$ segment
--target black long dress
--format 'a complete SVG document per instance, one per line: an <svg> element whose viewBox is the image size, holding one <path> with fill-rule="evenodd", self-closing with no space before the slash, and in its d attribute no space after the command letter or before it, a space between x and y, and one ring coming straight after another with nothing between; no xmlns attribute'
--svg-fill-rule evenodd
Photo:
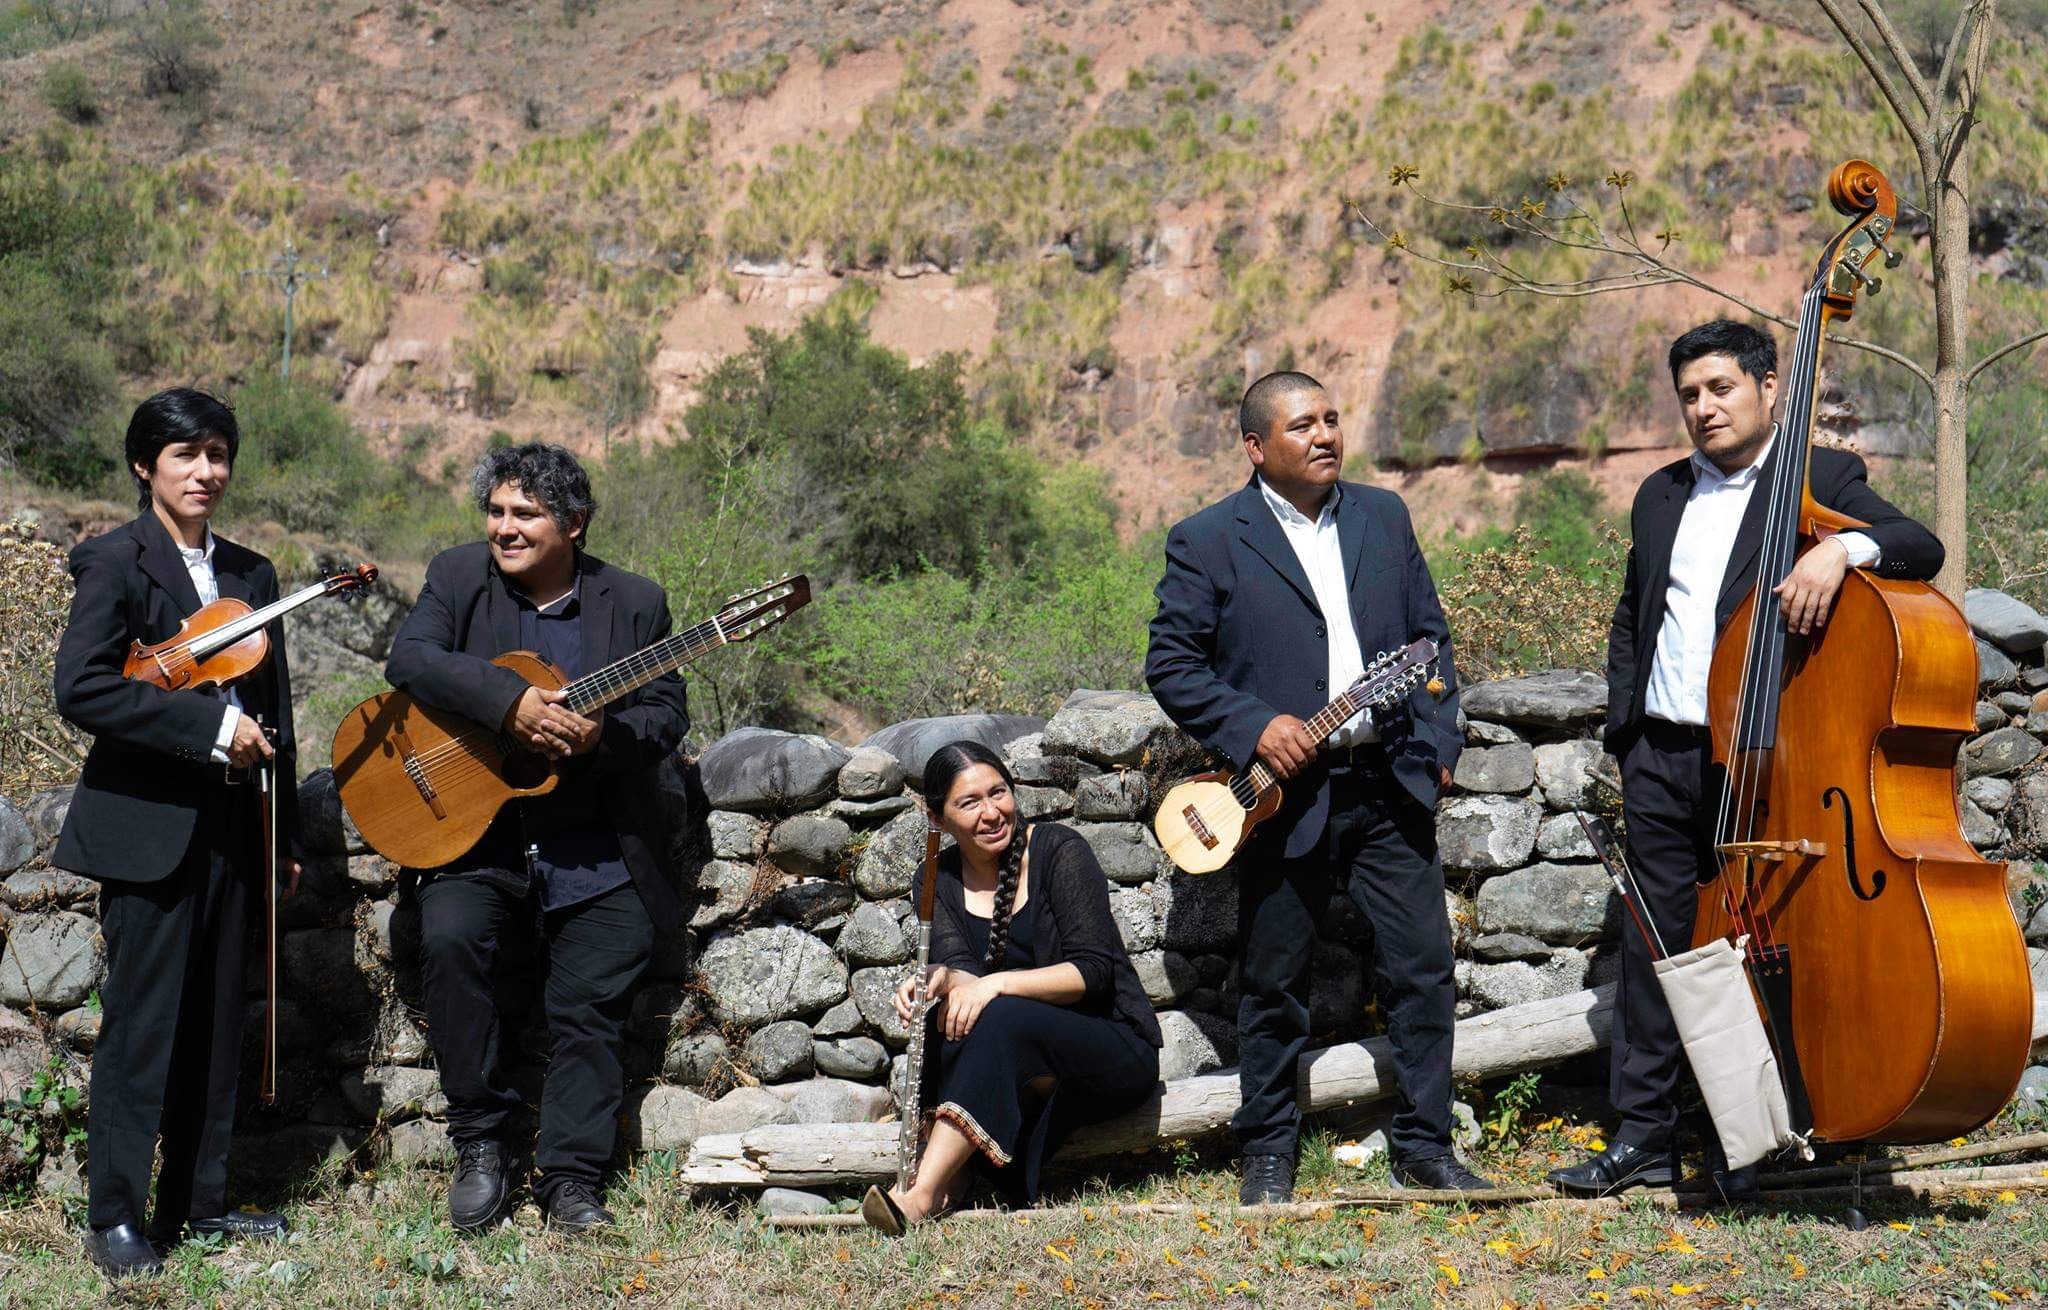
<svg viewBox="0 0 2048 1310"><path fill-rule="evenodd" d="M1081 961L1095 952L1097 912L1107 921L1107 883L1087 846L1070 830L1043 823L1033 829L1026 904L1011 917L1009 944L998 972L1073 962L1091 984L1088 993L1071 1006L1016 996L998 996L985 1007L967 1037L954 1042L928 1033L936 1057L927 1068L926 1105L966 1135L978 1150L980 1168L1011 1201L1029 1204L1037 1199L1042 1167L1077 1127L1114 1117L1144 1102L1158 1084L1158 1029L1120 942L1113 937L1106 971ZM956 871L936 930L942 963L979 975L986 954L990 919L965 911ZM1026 1091L1039 1078L1052 1079L1052 1093L1042 1100ZM1131 991L1144 1012L1126 1014ZM1088 946L1065 950L1068 939L1085 940Z"/></svg>

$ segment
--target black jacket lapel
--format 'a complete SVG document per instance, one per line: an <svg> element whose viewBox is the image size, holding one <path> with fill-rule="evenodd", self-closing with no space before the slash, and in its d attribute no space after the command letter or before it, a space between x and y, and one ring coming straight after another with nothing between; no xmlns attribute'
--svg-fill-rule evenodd
<svg viewBox="0 0 2048 1310"><path fill-rule="evenodd" d="M1292 547L1271 510L1264 502L1262 493L1255 479L1237 497L1237 511L1241 540L1293 587L1309 607L1321 616L1312 588Z"/></svg>
<svg viewBox="0 0 2048 1310"><path fill-rule="evenodd" d="M175 541L153 512L145 511L130 527L140 545L139 564L143 572L172 597L181 617L188 616L200 607L199 598Z"/></svg>
<svg viewBox="0 0 2048 1310"><path fill-rule="evenodd" d="M254 595L246 570L252 565L249 555L216 535L212 562L217 590L222 598L235 599L253 605Z"/></svg>
<svg viewBox="0 0 2048 1310"><path fill-rule="evenodd" d="M1646 526L1643 536L1636 544L1645 568L1642 595L1647 603L1655 605L1655 617L1661 617L1669 582L1671 562L1676 537L1688 499L1696 483L1697 470L1689 460L1675 470L1663 489L1661 508Z"/></svg>
<svg viewBox="0 0 2048 1310"><path fill-rule="evenodd" d="M580 589L579 600L582 676L589 676L629 652L619 648L612 631L615 608L601 571L592 565L587 556L579 554Z"/></svg>
<svg viewBox="0 0 2048 1310"><path fill-rule="evenodd" d="M1337 492L1340 496L1337 508L1337 526L1349 597L1355 610L1359 604L1358 584L1362 571L1362 561L1367 551L1378 545L1374 522L1364 507L1361 496L1342 494L1341 486Z"/></svg>
<svg viewBox="0 0 2048 1310"><path fill-rule="evenodd" d="M485 597L495 654L502 654L521 649L518 605L511 595L505 580L495 564L487 564Z"/></svg>

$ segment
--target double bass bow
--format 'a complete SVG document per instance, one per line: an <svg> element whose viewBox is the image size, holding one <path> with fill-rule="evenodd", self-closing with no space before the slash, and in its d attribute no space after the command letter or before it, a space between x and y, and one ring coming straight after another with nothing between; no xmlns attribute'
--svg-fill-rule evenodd
<svg viewBox="0 0 2048 1310"><path fill-rule="evenodd" d="M1722 870L1701 888L1693 945L1746 936L1751 983L1785 1078L1796 1131L1834 1142L1924 1143L1962 1135L1994 1117L2014 1090L2029 1054L2032 996L2026 951L2005 891L2004 867L1981 859L1962 835L1955 796L1957 747L1973 731L1977 664L1970 628L1955 605L1931 585L1850 569L1825 625L1808 637L1791 633L1771 593L1801 555L1834 533L1868 526L1816 503L1808 480L1822 345L1829 326L1852 315L1858 294L1880 286L1868 267L1881 255L1893 267L1897 197L1874 165L1850 159L1829 176L1829 199L1850 221L1825 247L1805 294L1784 388L1774 466L1756 493L1767 496L1756 584L1718 639L1709 679L1709 727L1722 782L1715 842Z"/></svg>

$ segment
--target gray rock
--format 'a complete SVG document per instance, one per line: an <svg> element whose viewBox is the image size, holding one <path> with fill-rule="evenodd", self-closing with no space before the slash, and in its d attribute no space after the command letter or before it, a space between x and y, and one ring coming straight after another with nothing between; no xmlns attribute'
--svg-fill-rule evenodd
<svg viewBox="0 0 2048 1310"><path fill-rule="evenodd" d="M1105 766L1145 764L1153 749L1166 745L1179 731L1151 696L1141 692L1077 690L1068 697L1056 714L1044 726L1043 749L1049 754L1069 754Z"/></svg>
<svg viewBox="0 0 2048 1310"><path fill-rule="evenodd" d="M75 1050L89 1055L96 1043L102 1020L102 1015L83 1005L63 1013L55 1020L54 1028L60 1039Z"/></svg>
<svg viewBox="0 0 2048 1310"><path fill-rule="evenodd" d="M2009 722L2011 714L1999 704L1989 701L1981 700L1975 703L1974 716L1975 731L1979 733L1988 732ZM2018 693L1999 693L1999 700L2003 700Z"/></svg>
<svg viewBox="0 0 2048 1310"><path fill-rule="evenodd" d="M2033 709L2032 697L2021 691L1998 692L1993 701L1993 708L2006 715L2023 717L2029 714ZM1979 702L1979 719L1981 720L1983 702ZM1980 726L1979 731L1987 730Z"/></svg>
<svg viewBox="0 0 2048 1310"><path fill-rule="evenodd" d="M0 797L0 874L9 873L25 865L36 856L39 843L34 829L25 815L8 800Z"/></svg>
<svg viewBox="0 0 2048 1310"><path fill-rule="evenodd" d="M1476 900L1478 927L1482 934L1514 933L1534 937L1554 945L1576 945L1611 936L1619 923L1620 905L1604 869L1598 865L1562 865L1546 863L1488 879L1480 888Z"/></svg>
<svg viewBox="0 0 2048 1310"><path fill-rule="evenodd" d="M709 745L697 763L707 800L715 808L752 812L805 810L829 800L836 791L838 773L848 760L849 751L821 736L746 726Z"/></svg>
<svg viewBox="0 0 2048 1310"><path fill-rule="evenodd" d="M721 859L750 859L761 853L765 845L767 826L762 820L736 811L714 810L707 817L713 855Z"/></svg>
<svg viewBox="0 0 2048 1310"><path fill-rule="evenodd" d="M1200 977L1193 965L1182 955L1174 951L1151 950L1132 956L1131 961L1148 1000L1156 1007L1166 1007L1176 1004L1200 985Z"/></svg>
<svg viewBox="0 0 2048 1310"><path fill-rule="evenodd" d="M859 965L894 965L910 959L915 949L915 940L904 921L911 908L908 901L899 900L885 903L864 902L854 908L838 938L838 949L850 962Z"/></svg>
<svg viewBox="0 0 2048 1310"><path fill-rule="evenodd" d="M344 865L345 877L349 884L373 895L383 895L395 885L400 872L399 867L373 851L366 853L347 857Z"/></svg>
<svg viewBox="0 0 2048 1310"><path fill-rule="evenodd" d="M893 1098L887 1088L835 1078L823 1077L775 1088L776 1095L788 1094L784 1100L797 1123L829 1124L874 1122L888 1117L893 1108Z"/></svg>
<svg viewBox="0 0 2048 1310"><path fill-rule="evenodd" d="M844 1036L858 1033L863 1021L858 1006L850 996L846 1000L834 1005L812 1024L812 1032L820 1038Z"/></svg>
<svg viewBox="0 0 2048 1310"><path fill-rule="evenodd" d="M893 796L901 791L906 777L903 765L893 754L872 746L863 745L853 751L839 773L837 781L839 796L856 801L870 801Z"/></svg>
<svg viewBox="0 0 2048 1310"><path fill-rule="evenodd" d="M1522 793L1528 791L1535 783L1535 758L1530 746L1521 743L1500 746L1467 748L1460 756L1453 780L1455 786L1467 792L1482 793Z"/></svg>
<svg viewBox="0 0 2048 1310"><path fill-rule="evenodd" d="M0 951L0 1002L25 1007L32 1003L47 1011L61 1011L83 1003L104 977L104 948L93 920L71 912L21 913L7 922L5 949Z"/></svg>
<svg viewBox="0 0 2048 1310"><path fill-rule="evenodd" d="M323 1016L376 1014L380 1001L372 978L381 968L366 948L358 957L355 931L347 928L319 928L284 933L281 949L286 994L318 997Z"/></svg>
<svg viewBox="0 0 2048 1310"><path fill-rule="evenodd" d="M1475 964L1471 970L1468 994L1491 1009L1499 1009L1570 994L1583 988L1589 962L1586 956L1575 950L1559 950L1542 966L1519 961L1499 964Z"/></svg>
<svg viewBox="0 0 2048 1310"><path fill-rule="evenodd" d="M427 1119L413 1119L393 1125L387 1137L386 1155L389 1160L399 1163L420 1164L451 1159L455 1152L448 1124Z"/></svg>
<svg viewBox="0 0 2048 1310"><path fill-rule="evenodd" d="M724 1037L715 1031L704 1030L675 1037L668 1044L663 1056L663 1076L673 1082L694 1086L704 1085L732 1062L731 1050Z"/></svg>
<svg viewBox="0 0 2048 1310"><path fill-rule="evenodd" d="M764 1088L739 1086L711 1103L699 1107L696 1119L696 1137L745 1132L771 1124L786 1124L798 1122L796 1113L785 1100Z"/></svg>
<svg viewBox="0 0 2048 1310"><path fill-rule="evenodd" d="M1589 802L1593 787L1592 779L1597 774L1614 772L1614 767L1599 742L1587 738L1538 746L1534 751L1536 780L1542 791L1545 802L1552 810L1567 811L1585 807Z"/></svg>
<svg viewBox="0 0 2048 1310"><path fill-rule="evenodd" d="M1482 871L1513 869L1525 862L1532 851L1543 812L1541 806L1530 800L1489 795L1452 797L1439 808L1437 826L1441 861L1451 869Z"/></svg>
<svg viewBox="0 0 2048 1310"><path fill-rule="evenodd" d="M2034 1065L2024 1071L2015 1093L2014 1101L2033 1107L2037 1113L2048 1111L2048 1065Z"/></svg>
<svg viewBox="0 0 2048 1310"><path fill-rule="evenodd" d="M1145 774L1131 770L1117 770L1080 779L1076 787L1074 805L1076 816L1085 820L1107 821L1140 819L1146 813L1150 798Z"/></svg>
<svg viewBox="0 0 2048 1310"><path fill-rule="evenodd" d="M1479 937L1473 942L1472 953L1478 960L1495 963L1519 960L1539 962L1548 962L1553 949L1543 942L1525 935L1513 933L1495 933Z"/></svg>
<svg viewBox="0 0 2048 1310"><path fill-rule="evenodd" d="M816 1068L822 1074L842 1079L870 1080L879 1076L890 1065L887 1049L879 1042L865 1036L852 1036L816 1041L814 1048Z"/></svg>
<svg viewBox="0 0 2048 1310"><path fill-rule="evenodd" d="M1468 1151L1477 1147L1481 1140L1482 1133L1473 1108L1463 1101L1454 1101L1452 1105L1453 1129L1453 1145L1462 1150Z"/></svg>
<svg viewBox="0 0 2048 1310"><path fill-rule="evenodd" d="M1139 884L1163 878L1172 867L1149 828L1136 822L1097 823L1077 822L1069 826L1090 846L1107 877L1114 883Z"/></svg>
<svg viewBox="0 0 2048 1310"><path fill-rule="evenodd" d="M963 740L975 741L1000 754L1008 742L1042 731L1046 721L1030 716L999 714L966 714L907 720L876 732L859 744L887 752L900 761L909 779L921 779L931 754L944 745Z"/></svg>
<svg viewBox="0 0 2048 1310"><path fill-rule="evenodd" d="M704 1121L714 1104L687 1088L655 1084L645 1090L636 1104L628 1102L628 1135L640 1151L678 1151L691 1145L698 1137L717 1130L705 1127Z"/></svg>
<svg viewBox="0 0 2048 1310"><path fill-rule="evenodd" d="M300 823L300 843L304 852L315 857L366 854L370 849L341 804L330 769L319 769L308 775L299 783Z"/></svg>
<svg viewBox="0 0 2048 1310"><path fill-rule="evenodd" d="M905 896L922 867L927 824L921 812L913 810L899 815L871 836L854 865L853 880L862 895L872 901Z"/></svg>
<svg viewBox="0 0 2048 1310"><path fill-rule="evenodd" d="M1606 707L1607 691L1604 677L1584 670L1553 670L1520 677L1492 681L1465 688L1461 698L1462 709L1472 719L1561 729L1603 717Z"/></svg>
<svg viewBox="0 0 2048 1310"><path fill-rule="evenodd" d="M1447 888L1444 894L1445 910L1455 953L1469 952L1476 931L1476 913L1472 904L1455 891Z"/></svg>
<svg viewBox="0 0 2048 1310"><path fill-rule="evenodd" d="M361 1119L374 1122L381 1119L395 1121L419 1117L436 1109L445 1113L446 1099L441 1094L440 1075L434 1070L381 1065L345 1073L339 1083L342 1096L352 1111Z"/></svg>
<svg viewBox="0 0 2048 1310"><path fill-rule="evenodd" d="M1235 950L1238 910L1238 874L1228 868L1197 877L1176 870L1154 883L1153 894L1163 944L1187 954Z"/></svg>
<svg viewBox="0 0 2048 1310"><path fill-rule="evenodd" d="M32 794L21 809L37 835L39 845L46 849L54 844L60 835L70 807L73 789L69 785L42 790Z"/></svg>
<svg viewBox="0 0 2048 1310"><path fill-rule="evenodd" d="M784 1020L761 1027L748 1038L742 1049L743 1059L749 1071L764 1083L779 1083L809 1076L814 1066L813 1039L808 1025L798 1020Z"/></svg>
<svg viewBox="0 0 2048 1310"><path fill-rule="evenodd" d="M1112 886L1109 893L1111 915L1118 928L1127 952L1133 955L1156 948L1162 940L1162 931L1154 898L1142 891Z"/></svg>
<svg viewBox="0 0 2048 1310"><path fill-rule="evenodd" d="M1994 849L2003 843L2004 833L1999 822L1965 797L1958 805L1961 830L1966 840L1974 847L1981 851Z"/></svg>
<svg viewBox="0 0 2048 1310"><path fill-rule="evenodd" d="M645 987L634 997L625 1029L628 1035L637 1040L666 1044L673 1034L688 1031L696 1022L699 1010L697 1002L682 986L672 983L656 983Z"/></svg>
<svg viewBox="0 0 2048 1310"><path fill-rule="evenodd" d="M1574 814L1566 813L1549 816L1539 830L1535 853L1547 860L1588 860L1598 858Z"/></svg>
<svg viewBox="0 0 2048 1310"><path fill-rule="evenodd" d="M2048 853L2048 773L2037 772L2022 778L2017 784L2003 818L2008 829L2015 835L2028 838L2038 852Z"/></svg>
<svg viewBox="0 0 2048 1310"><path fill-rule="evenodd" d="M798 815L774 826L768 841L768 858L779 867L798 875L827 876L837 871L852 841L852 830L843 820L815 815Z"/></svg>
<svg viewBox="0 0 2048 1310"><path fill-rule="evenodd" d="M0 1006L0 1105L12 1101L41 1073L49 1067L54 1053L49 1044L26 1015ZM10 1164L8 1150L15 1145L13 1134L0 1134L0 1164Z"/></svg>
<svg viewBox="0 0 2048 1310"><path fill-rule="evenodd" d="M857 822L870 822L888 819L915 807L916 803L910 796L899 795L871 801L834 800L827 805L824 812L830 816Z"/></svg>
<svg viewBox="0 0 2048 1310"><path fill-rule="evenodd" d="M2028 945L2038 947L2048 947L2048 902L2045 902L2035 910L2031 919L2027 922L2024 938Z"/></svg>
<svg viewBox="0 0 2048 1310"><path fill-rule="evenodd" d="M2018 680L2019 666L2002 651L1980 638L1975 641L1978 663L1978 677L1980 689L1997 690L2014 686Z"/></svg>
<svg viewBox="0 0 2048 1310"><path fill-rule="evenodd" d="M2022 729L2006 727L1969 741L1962 749L1960 763L1966 777L1998 776L2015 772L2032 762L2044 749L2043 744Z"/></svg>
<svg viewBox="0 0 2048 1310"><path fill-rule="evenodd" d="M1010 765L1014 777L1021 784L1052 786L1070 790L1075 787L1081 774L1076 758L1069 755L1047 755L1043 748L1044 733L1036 732L1014 739L1003 750L1004 757Z"/></svg>
<svg viewBox="0 0 2048 1310"><path fill-rule="evenodd" d="M50 869L30 869L13 873L0 883L0 904L22 911L63 908L88 901L98 893L99 885L95 880L62 870Z"/></svg>
<svg viewBox="0 0 2048 1310"><path fill-rule="evenodd" d="M702 866L697 879L698 902L688 926L700 932L726 924L737 918L748 907L757 883L756 866L713 859Z"/></svg>
<svg viewBox="0 0 2048 1310"><path fill-rule="evenodd" d="M893 993L909 971L901 966L877 966L856 970L852 975L850 987L852 997L869 1028L880 1035L888 1045L899 1048L908 1044L909 1028L897 1017L893 1003Z"/></svg>
<svg viewBox="0 0 2048 1310"><path fill-rule="evenodd" d="M1468 744L1478 746L1496 746L1513 744L1523 740L1519 734L1504 724L1475 719L1465 721L1463 725L1464 738Z"/></svg>
<svg viewBox="0 0 2048 1310"><path fill-rule="evenodd" d="M756 1201L756 1206L762 1214L771 1217L807 1216L830 1213L833 1201L821 1194L780 1187L763 1188Z"/></svg>
<svg viewBox="0 0 2048 1310"><path fill-rule="evenodd" d="M719 937L704 949L697 964L697 978L719 1021L756 1027L781 1019L816 1013L848 995L848 971L825 943L799 929L783 924Z"/></svg>
<svg viewBox="0 0 2048 1310"><path fill-rule="evenodd" d="M1237 1058L1237 1038L1235 1025L1213 1015L1182 1010L1169 1010L1158 1015L1164 1041L1159 1060L1159 1077L1166 1082L1209 1072L1234 1064Z"/></svg>
<svg viewBox="0 0 2048 1310"><path fill-rule="evenodd" d="M2014 790L2013 784L2005 779L1987 776L1972 778L1964 784L1962 795L1990 815L2003 811L2010 801Z"/></svg>
<svg viewBox="0 0 2048 1310"><path fill-rule="evenodd" d="M2048 619L2027 604L1999 591L1983 588L1970 588L1964 594L1963 609L1973 633L2011 654L2026 654L2048 645Z"/></svg>
<svg viewBox="0 0 2048 1310"><path fill-rule="evenodd" d="M814 931L843 915L859 901L855 890L844 883L827 879L810 878L779 888L770 904L770 914Z"/></svg>
<svg viewBox="0 0 2048 1310"><path fill-rule="evenodd" d="M1062 789L1019 784L1015 794L1020 816L1028 822L1062 817L1072 812L1074 802L1072 796Z"/></svg>

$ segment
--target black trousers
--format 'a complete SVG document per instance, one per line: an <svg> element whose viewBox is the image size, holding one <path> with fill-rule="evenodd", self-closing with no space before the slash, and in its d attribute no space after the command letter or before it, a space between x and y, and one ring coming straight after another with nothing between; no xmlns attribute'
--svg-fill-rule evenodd
<svg viewBox="0 0 2048 1310"><path fill-rule="evenodd" d="M1641 905L1670 952L1688 950L1697 917L1697 886L1717 873L1712 836L1719 802L1719 770L1711 761L1711 743L1705 730L1646 718L1643 730L1625 749L1621 762L1630 863L1641 895ZM1614 1006L1610 1062L1610 1097L1620 1116L1616 1139L1654 1151L1668 1146L1679 1123L1678 1092L1689 1069L1671 1013L1655 977L1648 945L1630 923L1622 934L1621 973Z"/></svg>
<svg viewBox="0 0 2048 1310"><path fill-rule="evenodd" d="M1383 764L1332 768L1330 818L1321 843L1298 860L1276 859L1277 844L1249 852L1240 875L1239 958L1242 990L1238 1018L1242 1102L1232 1124L1244 1154L1293 1154L1297 1148L1301 1118L1296 1095L1297 1067L1310 1035L1308 995L1317 929L1335 885L1341 885L1374 926L1376 964L1390 991L1389 1030L1400 1092L1389 1136L1393 1156L1407 1162L1447 1155L1451 1147L1451 1080L1455 994L1452 951L1433 814L1409 796Z"/></svg>
<svg viewBox="0 0 2048 1310"><path fill-rule="evenodd" d="M101 991L102 1020L92 1059L88 1129L88 1222L93 1229L145 1222L159 1137L163 1156L151 1231L172 1232L190 1218L213 1218L227 1212L227 1164L236 1105L251 897L261 897L254 787L222 785L200 818L186 856L170 875L155 882L102 881L99 909L109 971Z"/></svg>
<svg viewBox="0 0 2048 1310"><path fill-rule="evenodd" d="M425 880L419 889L423 966L430 1034L448 1099L451 1136L457 1143L502 1139L523 1101L506 1076L502 1045L510 1016L500 1014L494 976L504 942L513 934L540 932L543 1003L550 1032L550 1060L544 1082L536 1153L536 1194L544 1198L563 1181L579 1180L596 1186L613 1154L623 1094L620 1042L631 989L652 958L653 926L632 884L560 910L541 911L537 889L521 893L494 879L442 874Z"/></svg>

